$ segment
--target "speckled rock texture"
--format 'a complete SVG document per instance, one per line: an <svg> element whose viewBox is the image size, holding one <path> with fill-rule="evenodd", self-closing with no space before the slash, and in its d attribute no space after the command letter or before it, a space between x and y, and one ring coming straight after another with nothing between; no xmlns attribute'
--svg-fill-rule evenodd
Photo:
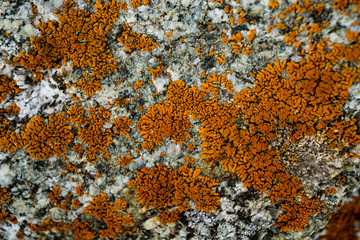
<svg viewBox="0 0 360 240"><path fill-rule="evenodd" d="M333 215L332 229L342 229L341 217L335 214L342 205L354 198L354 203L343 206L345 214L358 213L360 146L360 0L118 0L106 1L84 0L18 0L0 2L0 239L171 239L175 240L242 239L325 239L331 240L339 236L325 229ZM353 228L357 219L347 220L347 229ZM354 233L342 236L349 240L355 237Z"/></svg>

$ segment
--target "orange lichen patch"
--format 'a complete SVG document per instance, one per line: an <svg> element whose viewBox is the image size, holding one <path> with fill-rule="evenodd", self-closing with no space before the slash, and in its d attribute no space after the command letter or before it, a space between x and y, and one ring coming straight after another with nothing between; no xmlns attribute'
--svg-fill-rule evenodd
<svg viewBox="0 0 360 240"><path fill-rule="evenodd" d="M303 230L304 226L308 225L308 221L311 215L318 214L320 210L321 203L316 199L311 200L304 196L301 196L301 201L297 204L287 202L281 205L281 209L286 212L285 214L280 215L275 226L281 228L281 231L299 231Z"/></svg>
<svg viewBox="0 0 360 240"><path fill-rule="evenodd" d="M114 125L112 129L113 129L114 133L120 135L125 135L129 137L130 137L130 128L132 124L132 120L126 117L118 117L113 120Z"/></svg>
<svg viewBox="0 0 360 240"><path fill-rule="evenodd" d="M49 219L44 219L44 220L40 225L32 224L28 224L28 227L33 231L37 233L42 232L46 232L51 230L54 229L59 232L63 231L66 233L72 232L75 240L90 240L96 238L96 233L90 229L90 225L87 221L82 223L79 219L75 219L72 223L72 224L67 223L55 222Z"/></svg>
<svg viewBox="0 0 360 240"><path fill-rule="evenodd" d="M274 25L269 25L267 28L267 32L265 33L269 33L276 27Z"/></svg>
<svg viewBox="0 0 360 240"><path fill-rule="evenodd" d="M285 36L284 42L288 44L290 47L293 43L298 49L300 47L301 43L302 42L296 41L296 36L300 35L299 34L298 32L294 31L290 31L290 32L285 34L286 38Z"/></svg>
<svg viewBox="0 0 360 240"><path fill-rule="evenodd" d="M196 149L196 145L192 143L191 143L187 145L187 150L195 150Z"/></svg>
<svg viewBox="0 0 360 240"><path fill-rule="evenodd" d="M42 22L37 26L42 36L30 38L33 49L30 54L26 53L19 53L19 57L14 57L11 64L17 64L31 70L34 74L39 75L41 70L61 67L61 62L64 64L71 60L71 66L83 69L89 67L94 78L98 79L102 79L105 74L109 74L117 70L117 64L114 57L109 53L110 49L106 45L107 39L105 35L111 31L113 23L117 20L120 8L123 4L115 1L104 3L97 1L94 6L96 10L96 14L85 10L71 8L75 5L73 1L69 0L62 5L63 11L59 10L55 10L57 16L59 21L51 20L53 21Z"/></svg>
<svg viewBox="0 0 360 240"><path fill-rule="evenodd" d="M0 75L0 104L4 101L9 94L11 95L18 94L21 90L19 89L15 80L11 80L8 76L4 75Z"/></svg>
<svg viewBox="0 0 360 240"><path fill-rule="evenodd" d="M20 239L24 239L25 234L24 231L20 231L16 233L17 238Z"/></svg>
<svg viewBox="0 0 360 240"><path fill-rule="evenodd" d="M341 12L343 14L350 4L356 4L355 9L354 8L355 12L356 12L360 10L360 1L358 0L333 0L334 4L332 7L334 9L339 9Z"/></svg>
<svg viewBox="0 0 360 240"><path fill-rule="evenodd" d="M224 2L224 0L217 0L219 3L223 4ZM216 0L212 0L210 1L215 2Z"/></svg>
<svg viewBox="0 0 360 240"><path fill-rule="evenodd" d="M100 193L100 195L93 197L91 203L90 201L89 206L84 209L84 212L95 217L100 221L102 221L106 224L106 228L99 231L99 238L114 238L121 234L125 234L126 233L131 234L130 227L134 225L131 215L121 213L126 206L126 202L119 198L115 200L115 203L110 201L110 200L105 193Z"/></svg>
<svg viewBox="0 0 360 240"><path fill-rule="evenodd" d="M119 157L118 160L117 165L119 165L123 167L125 167L132 163L132 160L133 156L129 154L127 154L123 157Z"/></svg>
<svg viewBox="0 0 360 240"><path fill-rule="evenodd" d="M84 193L84 191L82 187L82 184L78 185L76 188L75 186L75 191L78 196L81 197Z"/></svg>
<svg viewBox="0 0 360 240"><path fill-rule="evenodd" d="M11 153L15 152L24 146L25 143L24 143L23 139L22 134L16 134L14 130L12 129L11 122L6 120L5 119L2 123L1 121L0 130L1 133L0 138L0 151L5 151Z"/></svg>
<svg viewBox="0 0 360 240"><path fill-rule="evenodd" d="M103 131L103 126L106 122L110 122L109 117L110 119L111 113L101 106L96 109L91 109L88 111L90 116L84 117L84 122L82 126L78 128L78 133L77 137L79 137L83 143L87 145L86 157L86 161L91 161L95 159L98 154L105 154L108 150L109 145L112 143L112 134L110 129Z"/></svg>
<svg viewBox="0 0 360 240"><path fill-rule="evenodd" d="M33 158L38 159L45 159L50 157L54 155L59 157L67 153L67 149L68 145L72 142L74 138L74 134L72 132L72 126L68 125L68 120L64 113L60 114L54 114L50 115L46 124L44 119L39 116L32 118L28 123L22 135L21 135L24 143L23 144L26 148L27 153Z"/></svg>
<svg viewBox="0 0 360 240"><path fill-rule="evenodd" d="M242 35L239 31L238 33L234 34L231 39L230 42L233 47L233 49L232 53L241 53L242 46L241 43L242 39Z"/></svg>
<svg viewBox="0 0 360 240"><path fill-rule="evenodd" d="M239 31L238 33L234 34L231 39L230 42L233 48L232 53L235 53L248 55L252 53L252 50L249 49L249 46L246 46L241 43L242 39L242 35ZM254 34L252 37L252 32L253 34L256 33L250 30L251 31L249 36L252 41L253 36L254 38L255 36Z"/></svg>
<svg viewBox="0 0 360 240"><path fill-rule="evenodd" d="M328 197L328 195L333 195L337 193L337 190L333 187L331 188L326 188L324 191L325 198L326 197Z"/></svg>
<svg viewBox="0 0 360 240"><path fill-rule="evenodd" d="M181 213L188 209L189 209L189 201L195 202L195 210L204 210L207 212L214 211L220 203L220 198L217 192L210 189L219 184L214 180L200 175L200 169L193 169L185 165L180 167L177 171L175 171L160 164L150 169L144 168L139 171L136 171L137 177L129 182L129 186L136 189L135 191L140 203L148 207L156 208L160 212L159 221L163 224L174 222L179 218Z"/></svg>
<svg viewBox="0 0 360 240"><path fill-rule="evenodd" d="M150 4L150 0L132 0L132 2L130 4L131 7L136 8L140 7L142 5L148 5Z"/></svg>
<svg viewBox="0 0 360 240"><path fill-rule="evenodd" d="M224 54L221 55L221 56L217 58L217 63L220 64L225 63L226 62L226 58Z"/></svg>
<svg viewBox="0 0 360 240"><path fill-rule="evenodd" d="M348 90L354 81L358 81L358 70L350 69L345 67L336 71L332 68L340 60L352 61L360 58L360 54L357 46L345 47L335 44L331 50L326 48L324 43L310 46L309 53L299 63L283 61L269 65L255 76L257 80L253 89L247 89L238 93L233 101L227 104L221 104L213 99L205 100L208 90L208 85L203 85L201 89L187 87L182 80L171 83L168 89L167 98L169 104L178 110L178 114L199 118L202 125L199 130L199 134L202 140L202 158L209 162L219 162L224 169L237 174L244 182L244 186L252 186L257 190L264 192L270 197L272 203L279 204L284 213L279 218L276 226L280 227L282 231L294 230L299 231L305 226L311 215L319 213L322 202L315 198L311 199L307 198L298 180L287 173L287 169L278 162L282 151L269 149L270 142L276 139L275 131L286 128L290 139L295 142L305 135L315 135L317 131L328 132L328 136L333 142L350 146L357 144L360 140L356 133L355 121L353 120L345 124L336 124L335 120L342 115L340 108L347 100ZM238 128L236 122L239 117L239 109L243 123L247 126L248 130ZM287 78L283 76L287 71ZM350 49L354 52L351 56Z"/></svg>
<svg viewBox="0 0 360 240"><path fill-rule="evenodd" d="M102 175L99 171L98 171L94 177L96 179L100 178Z"/></svg>
<svg viewBox="0 0 360 240"><path fill-rule="evenodd" d="M312 24L308 30L309 34L315 34L320 33L323 27L322 26L320 23L315 23L313 24Z"/></svg>
<svg viewBox="0 0 360 240"><path fill-rule="evenodd" d="M78 6L73 0L68 0L64 2L60 7L61 8L65 10L65 11L69 11L70 8Z"/></svg>
<svg viewBox="0 0 360 240"><path fill-rule="evenodd" d="M277 23L276 27L278 28L276 29L283 30L284 30L288 28L284 23L280 22L278 23Z"/></svg>
<svg viewBox="0 0 360 240"><path fill-rule="evenodd" d="M1 207L0 216L0 222L6 223L4 222L8 221L14 224L17 224L18 221L17 221L16 217L8 215L10 214L8 213L2 208Z"/></svg>
<svg viewBox="0 0 360 240"><path fill-rule="evenodd" d="M272 8L273 9L277 8L279 5L278 0L270 0L268 4L268 6Z"/></svg>
<svg viewBox="0 0 360 240"><path fill-rule="evenodd" d="M73 151L77 154L78 154L80 160L81 158L81 156L84 150L84 147L77 143L76 142L72 148Z"/></svg>
<svg viewBox="0 0 360 240"><path fill-rule="evenodd" d="M32 3L32 10L33 18L35 18L37 16L38 12L36 5L33 5Z"/></svg>
<svg viewBox="0 0 360 240"><path fill-rule="evenodd" d="M334 122L332 126L326 130L326 136L331 139L335 140L329 144L329 148L335 148L340 149L340 150L344 148L344 146L352 146L357 145L360 141L360 136L356 132L357 128L356 123L357 119L352 119L351 121L347 123L343 122ZM338 140L341 139L340 141Z"/></svg>
<svg viewBox="0 0 360 240"><path fill-rule="evenodd" d="M216 51L212 51L211 52L210 51L208 55L210 56L213 56L217 54L217 52Z"/></svg>
<svg viewBox="0 0 360 240"><path fill-rule="evenodd" d="M90 81L86 81L85 78L80 78L76 83L71 85L72 86L80 90L83 90L87 97L90 97L94 95L96 91L100 91L102 90L100 81L95 79L91 79Z"/></svg>
<svg viewBox="0 0 360 240"><path fill-rule="evenodd" d="M214 72L213 71L212 75L207 76L208 81L202 83L201 88L202 91L210 95L210 99L217 99L221 90L225 90L229 92L230 93L235 94L234 90L233 89L233 85L231 81L230 81L224 76L219 75Z"/></svg>
<svg viewBox="0 0 360 240"><path fill-rule="evenodd" d="M229 38L223 34L221 39L222 39L223 44L224 43L228 43L229 42Z"/></svg>
<svg viewBox="0 0 360 240"><path fill-rule="evenodd" d="M237 24L241 24L246 22L247 20L246 21L246 16L247 14L245 13L243 9L239 9L238 8L237 13L239 17L236 21Z"/></svg>
<svg viewBox="0 0 360 240"><path fill-rule="evenodd" d="M143 146L146 150L151 151L157 145L163 144L162 138L170 138L175 141L175 143L183 144L185 143L183 139L190 137L190 134L187 129L192 129L189 119L185 116L177 113L177 111L172 105L168 104L157 104L147 109L147 111L140 119L137 126L143 138L146 140L143 144Z"/></svg>
<svg viewBox="0 0 360 240"><path fill-rule="evenodd" d="M286 35L285 42L290 45L294 44L298 49L301 44L301 42L295 40L295 37L299 35L301 31L302 32L309 32L309 38L312 39L314 34L320 33L324 27L328 26L328 22L324 21L321 23L317 22L309 26L309 21L301 21L306 17L310 15L314 16L315 18L319 17L322 13L324 8L324 3L319 3L315 5L312 4L311 0L305 0L301 1L292 4L285 9L279 15L280 20L284 20L286 15L294 13L297 15L297 20L291 26L288 21L289 26L285 24L285 23L281 21L277 23L277 28L280 30L286 30L285 37Z"/></svg>
<svg viewBox="0 0 360 240"><path fill-rule="evenodd" d="M204 55L207 53L201 52L201 48L199 47L195 47L196 52L197 50L198 55Z"/></svg>
<svg viewBox="0 0 360 240"><path fill-rule="evenodd" d="M60 187L56 185L56 186L53 187L52 191L48 192L47 195L48 195L50 199L50 203L54 205L59 205L61 202L61 195L60 197L61 191Z"/></svg>
<svg viewBox="0 0 360 240"><path fill-rule="evenodd" d="M350 30L347 30L346 33L346 38L350 41L359 41L360 39L359 32L355 32Z"/></svg>
<svg viewBox="0 0 360 240"><path fill-rule="evenodd" d="M167 66L160 65L156 68L152 68L150 69L150 73L153 77L152 80L154 80L161 75L166 67ZM161 65L161 62L160 63Z"/></svg>
<svg viewBox="0 0 360 240"><path fill-rule="evenodd" d="M360 231L359 225L358 224L360 220L360 196L357 196L350 202L344 205L331 217L330 221L327 226L325 234L319 238L322 240L335 240L339 239L350 240L359 239L358 235Z"/></svg>
<svg viewBox="0 0 360 240"><path fill-rule="evenodd" d="M119 26L121 32L121 36L117 38L118 41L125 45L126 51L129 54L134 51L138 51L139 50L144 51L148 51L149 53L158 46L156 43L154 43L152 38L145 38L147 37L140 35L142 34L137 34L131 31L130 27L127 25L122 25L124 26Z"/></svg>
<svg viewBox="0 0 360 240"><path fill-rule="evenodd" d="M81 203L77 197L72 201L72 204L70 206L74 208L79 208L81 205Z"/></svg>
<svg viewBox="0 0 360 240"><path fill-rule="evenodd" d="M256 30L255 29L251 29L249 30L250 32L248 36L248 41L251 42L252 42L256 35Z"/></svg>
<svg viewBox="0 0 360 240"><path fill-rule="evenodd" d="M16 105L17 104L13 102L10 106L6 107L5 110L6 114L11 115L15 115L19 113L20 112L20 108Z"/></svg>
<svg viewBox="0 0 360 240"><path fill-rule="evenodd" d="M5 188L0 188L0 207L2 206L4 202L8 203L10 199L10 195L7 193L7 189Z"/></svg>
<svg viewBox="0 0 360 240"><path fill-rule="evenodd" d="M85 124L86 120L86 119L84 116L85 111L81 105L75 104L76 105L72 105L67 112L68 117L69 115L69 120L77 127L78 127Z"/></svg>
<svg viewBox="0 0 360 240"><path fill-rule="evenodd" d="M188 157L187 156L184 160L184 162L188 163L186 164L190 164L194 163L194 158Z"/></svg>
<svg viewBox="0 0 360 240"><path fill-rule="evenodd" d="M76 240L82 240L82 239L86 240L90 240L95 238L96 237L96 233L95 232L90 230L90 224L87 222L82 222L78 219L75 219L71 225L67 228L59 228L59 230L65 230L69 229L72 230L73 233Z"/></svg>
<svg viewBox="0 0 360 240"><path fill-rule="evenodd" d="M143 86L144 82L145 81L136 80L136 83L134 85L134 90L137 90Z"/></svg>

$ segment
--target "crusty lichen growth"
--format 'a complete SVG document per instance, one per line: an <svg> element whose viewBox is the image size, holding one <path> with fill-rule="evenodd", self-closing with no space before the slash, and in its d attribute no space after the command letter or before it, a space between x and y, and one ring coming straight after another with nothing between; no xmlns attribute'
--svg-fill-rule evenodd
<svg viewBox="0 0 360 240"><path fill-rule="evenodd" d="M33 49L30 53L19 53L19 57L14 57L11 63L30 69L33 73L38 75L37 80L42 77L39 71L52 68L59 68L71 60L71 66L86 69L89 67L94 78L98 79L102 79L105 75L117 70L117 64L109 49L106 36L111 30L113 25L118 18L120 9L126 9L124 3L112 1L105 3L97 1L94 6L97 12L93 13L82 9L74 9L75 4L73 0L68 0L62 6L63 10L57 10L55 11L59 21L54 20L45 22L41 22L38 26L41 36L30 38Z"/></svg>
<svg viewBox="0 0 360 240"><path fill-rule="evenodd" d="M329 184L347 162L350 149L360 143L358 120L342 112L349 95L348 89L359 80L360 49L359 44L358 22L353 22L351 29L330 31L344 35L345 46L324 38L331 23L326 15L329 11L352 15L360 9L358 0L341 1L337 0L327 3L314 3L310 0L287 4L283 1L269 0L266 4L269 11L281 11L277 17L270 14L269 27L256 24L260 13L234 2L210 0L215 11L205 13L208 17L224 13L222 23L210 22L205 18L197 25L212 36L184 36L175 28L161 36L164 26L156 25L169 18L153 19L153 30L140 24L143 12L151 10L158 2L143 0L129 0L129 16L137 18L135 22L128 22L127 16L118 19L121 11L126 14L128 5L123 1L86 1L88 9L95 8L94 12L80 9L73 0L69 0L54 11L58 19L38 24L40 36L31 38L32 50L27 53L22 52L8 62L29 70L35 75L34 81L25 80L25 86L30 82L36 86L41 78L53 76L57 83L72 99L63 105L63 112L49 114L45 112L17 123L21 105L17 101L20 90L15 81L4 75L0 76L0 149L13 159L3 162L23 164L23 160L15 161L15 155L27 154L34 165L51 164L51 169L60 165L59 184L47 186L44 198L49 202L41 212L47 214L38 221L30 221L26 226L31 229L31 237L55 231L75 239L126 238L151 214L150 207L158 213L155 219L167 227L185 217L192 203L196 210L205 212L211 216L217 214L227 177L242 181L243 185L260 194L273 205L276 231L300 231L305 229L313 215L327 212L328 195L337 193L335 187ZM268 47L263 44L265 30L268 35L279 31L281 50L292 51L292 59L266 59ZM0 222L16 224L11 201L12 192L0 187ZM237 68L239 59L250 61L261 60L252 66L255 70L246 74ZM183 59L173 60L171 55L181 49L185 59L194 64L178 68L178 61L183 64ZM340 163L340 167L324 177L330 171L320 171L322 164L332 165L335 159ZM139 200L129 205L145 206L134 214L123 199L128 198ZM136 73L133 68L145 67L138 61L141 57L151 57L150 64ZM169 151L170 143L181 151L182 158L161 151ZM30 232L22 226L17 235L20 239ZM244 89L244 80L250 80L254 87ZM142 28L154 35L150 37L136 31ZM33 16L40 20L36 6L32 5ZM184 12L193 18L197 13L189 10ZM62 67L55 75L47 70ZM220 46L206 45L204 38ZM9 41L17 34L5 33ZM195 168L205 164L214 169ZM318 148L307 149L308 145L322 145ZM56 211L62 214L63 220L57 219ZM106 96L110 92L116 92L117 97ZM29 205L29 198L18 197ZM193 53L194 61L185 49ZM160 77L165 70L167 79ZM266 51L257 56L260 48ZM109 46L119 46L119 51ZM15 153L23 147L23 153ZM328 232L328 238L336 235ZM75 72L82 76L73 77Z"/></svg>
<svg viewBox="0 0 360 240"><path fill-rule="evenodd" d="M360 230L358 225L360 212L360 196L357 196L350 202L341 206L339 210L331 216L329 223L327 225L325 234L319 238L322 240L335 240L339 239L350 240L359 239L358 234Z"/></svg>
<svg viewBox="0 0 360 240"><path fill-rule="evenodd" d="M195 210L204 210L208 212L216 210L220 200L219 194L211 188L219 184L214 180L204 176L200 176L200 169L193 169L185 165L180 167L177 171L175 171L160 164L150 169L144 168L137 172L137 177L128 184L130 187L135 188L136 195L140 203L147 207L155 208L160 212L159 221L163 224L176 222L180 217L180 213L181 213L189 209L189 204L190 200L196 204Z"/></svg>
<svg viewBox="0 0 360 240"><path fill-rule="evenodd" d="M20 90L15 80L11 80L8 76L4 75L0 75L0 104L5 100L8 95L10 95L19 94Z"/></svg>

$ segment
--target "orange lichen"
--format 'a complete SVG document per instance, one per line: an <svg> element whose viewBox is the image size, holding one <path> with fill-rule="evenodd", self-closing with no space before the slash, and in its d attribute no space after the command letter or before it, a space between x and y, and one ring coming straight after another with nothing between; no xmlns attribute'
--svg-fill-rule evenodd
<svg viewBox="0 0 360 240"><path fill-rule="evenodd" d="M278 0L270 0L268 4L268 6L272 8L273 9L277 8L279 5Z"/></svg>
<svg viewBox="0 0 360 240"><path fill-rule="evenodd" d="M256 35L256 30L255 29L251 29L249 30L250 32L248 36L248 41L251 42L252 42Z"/></svg>
<svg viewBox="0 0 360 240"><path fill-rule="evenodd" d="M10 106L6 107L5 110L6 114L11 115L15 115L19 113L20 112L20 108L16 105L17 104L13 102Z"/></svg>
<svg viewBox="0 0 360 240"><path fill-rule="evenodd" d="M289 26L282 21L278 22L276 26L280 30L284 30L286 36L284 41L290 45L294 44L298 49L301 44L301 42L295 40L296 36L300 35L300 32L309 32L309 38L312 39L314 34L319 34L324 27L328 26L328 21L317 22L309 26L309 21L301 21L309 15L313 15L315 19L321 15L324 9L325 4L320 3L313 5L311 0L303 0L301 1L297 1L297 3L293 3L290 5L279 14L279 19L284 20L286 16L294 13L297 14L297 19L292 24L291 22L292 26L288 21Z"/></svg>
<svg viewBox="0 0 360 240"><path fill-rule="evenodd" d="M141 35L142 34L137 34L131 31L129 25L122 25L124 26L119 26L121 32L121 36L117 38L118 41L125 45L126 51L129 55L132 51L138 51L138 50L151 52L155 47L159 46L155 43L154 43L152 38L147 38Z"/></svg>
<svg viewBox="0 0 360 240"><path fill-rule="evenodd" d="M347 30L346 33L346 38L350 41L359 41L360 39L359 32L355 32L350 30Z"/></svg>
<svg viewBox="0 0 360 240"><path fill-rule="evenodd" d="M11 95L18 94L21 90L19 89L15 80L11 80L8 76L4 75L0 75L0 104L4 101L9 94Z"/></svg>
<svg viewBox="0 0 360 240"><path fill-rule="evenodd" d="M100 91L102 90L101 86L101 82L99 80L91 79L90 81L86 81L85 78L80 78L76 83L71 85L72 86L80 90L84 90L84 94L86 94L88 98L94 95L96 91Z"/></svg>
<svg viewBox="0 0 360 240"><path fill-rule="evenodd" d="M114 238L121 234L128 233L132 232L128 229L134 225L132 218L129 214L122 214L121 211L126 207L126 202L119 198L115 200L115 203L110 201L110 200L105 193L100 193L100 195L93 197L91 203L90 201L89 206L84 209L84 212L95 217L100 221L102 221L106 224L106 228L99 230L99 238Z"/></svg>
<svg viewBox="0 0 360 240"><path fill-rule="evenodd" d="M35 18L37 16L38 12L36 5L33 5L32 3L32 10L33 18Z"/></svg>
<svg viewBox="0 0 360 240"><path fill-rule="evenodd" d="M22 134L23 144L26 148L27 153L33 158L38 159L46 159L54 155L59 157L66 154L68 145L74 140L74 135L72 132L72 126L68 125L68 120L64 113L62 114L54 114L50 115L46 124L44 119L39 116L32 118L28 123L23 133Z"/></svg>
<svg viewBox="0 0 360 240"><path fill-rule="evenodd" d="M129 137L130 137L130 128L132 124L132 120L126 117L118 117L113 120L114 125L112 129L113 129L114 133L118 135L125 135Z"/></svg>
<svg viewBox="0 0 360 240"><path fill-rule="evenodd" d="M132 0L130 4L131 7L136 8L140 7L142 5L148 5L150 4L150 0Z"/></svg>
<svg viewBox="0 0 360 240"><path fill-rule="evenodd" d="M54 205L56 205L60 204L61 200L60 193L61 195L61 190L59 186L57 186L57 185L53 187L52 191L48 192L47 195L48 195L50 199L50 203Z"/></svg>
<svg viewBox="0 0 360 240"><path fill-rule="evenodd" d="M360 217L360 196L357 196L350 202L344 205L331 217L330 221L327 226L326 231L324 235L319 238L322 240L336 240L340 239L347 240L352 240L359 239L358 235L360 231L359 225L358 224L360 220L359 215Z"/></svg>
<svg viewBox="0 0 360 240"><path fill-rule="evenodd" d="M207 212L214 211L220 203L220 198L217 192L210 189L219 184L214 180L204 176L200 177L200 169L193 169L185 165L180 167L177 171L175 171L160 164L150 169L144 168L139 171L136 171L137 177L128 184L130 187L135 188L136 195L140 203L148 207L156 208L159 212L159 221L163 224L174 222L179 218L181 213L190 208L188 203L191 201L195 203L195 210L204 210Z"/></svg>
<svg viewBox="0 0 360 240"><path fill-rule="evenodd" d="M12 129L11 122L7 120L3 120L5 121L1 122L0 129L1 134L0 137L0 151L5 151L11 153L15 152L24 146L24 142L22 138L22 134L16 134L14 130Z"/></svg>
<svg viewBox="0 0 360 240"><path fill-rule="evenodd" d="M150 70L150 74L153 76L152 80L154 80L158 77L163 73L164 69L166 69L166 66L159 65L157 68L151 68ZM161 65L161 62L160 63Z"/></svg>
<svg viewBox="0 0 360 240"><path fill-rule="evenodd" d="M223 53L221 56L217 58L217 63L220 64L227 62L226 61L225 55Z"/></svg>
<svg viewBox="0 0 360 240"><path fill-rule="evenodd" d="M81 197L84 193L84 191L82 187L82 184L78 185L76 188L75 186L75 191L78 196Z"/></svg>
<svg viewBox="0 0 360 240"><path fill-rule="evenodd" d="M77 143L76 142L72 148L73 151L77 154L78 154L80 160L81 158L81 156L84 150L84 147Z"/></svg>
<svg viewBox="0 0 360 240"><path fill-rule="evenodd" d="M0 222L6 223L4 222L8 221L14 224L17 224L18 221L17 221L16 217L12 216L11 217L7 211L4 210L6 209L1 208L0 211Z"/></svg>
<svg viewBox="0 0 360 240"><path fill-rule="evenodd" d="M249 46L246 46L241 43L242 39L243 41L242 35L239 31L238 33L234 34L231 39L230 42L233 48L232 53L235 53L248 55L252 53L252 50L249 49ZM254 39L252 38L256 36L254 34L253 36L255 30L250 30L250 34L249 36L252 41Z"/></svg>
<svg viewBox="0 0 360 240"><path fill-rule="evenodd" d="M194 159L189 157L187 157L184 159L184 163L185 161L187 164L191 164L194 163Z"/></svg>
<svg viewBox="0 0 360 240"><path fill-rule="evenodd" d="M136 83L134 85L134 90L137 90L143 86L144 82L145 81L136 80Z"/></svg>
<svg viewBox="0 0 360 240"><path fill-rule="evenodd" d="M246 22L246 16L247 14L243 11L245 10L239 9L238 8L237 13L239 17L236 21L237 24L241 24Z"/></svg>
<svg viewBox="0 0 360 240"><path fill-rule="evenodd" d="M155 145L159 145L163 144L162 138L170 138L177 143L181 144L185 143L183 139L190 137L190 134L187 129L193 129L189 122L189 119L182 115L177 114L176 109L169 104L157 104L147 109L149 110L141 117L138 123L137 128L139 129L142 136L146 141L143 143L143 147L149 151L153 149Z"/></svg>
<svg viewBox="0 0 360 240"><path fill-rule="evenodd" d="M5 188L0 188L0 206L1 208L4 202L8 203L10 199L10 195L7 193L7 189Z"/></svg>
<svg viewBox="0 0 360 240"><path fill-rule="evenodd" d="M301 43L302 42L296 41L296 37L300 34L298 32L294 31L290 31L290 32L285 34L286 38L285 36L284 42L288 44L290 47L293 43L298 49L300 47Z"/></svg>
<svg viewBox="0 0 360 240"><path fill-rule="evenodd" d="M113 136L111 129L103 130L104 124L110 122L111 113L103 107L93 108L88 110L88 116L85 117L85 111L81 105L74 104L76 105L71 106L67 112L70 121L75 124L76 127L78 127L78 134L75 136L81 139L82 143L86 144L86 161L91 161L95 159L98 154L106 154L109 146L112 142ZM127 128L125 125L121 125L122 120L120 118L114 122L116 122L115 126L115 133L122 134L127 134ZM126 124L130 123L127 120Z"/></svg>
<svg viewBox="0 0 360 240"><path fill-rule="evenodd" d="M119 157L118 160L117 165L119 165L123 167L125 167L132 163L132 160L133 156L129 154L127 154L123 157Z"/></svg>
<svg viewBox="0 0 360 240"><path fill-rule="evenodd" d="M270 64L256 75L255 87L251 90L247 89L240 92L236 95L233 102L220 104L214 96L204 101L209 92L215 92L208 82L219 77L213 74L200 90L186 86L182 80L172 82L168 88L167 96L168 106L176 109L179 116L200 118L202 125L199 130L199 134L202 140L202 150L201 155L204 160L211 162L219 162L225 170L236 173L243 180L246 187L252 186L257 190L267 193L272 203L279 204L284 213L279 217L276 225L283 231L293 230L298 231L303 229L311 215L319 213L322 202L316 198L307 198L298 180L287 173L286 168L278 162L281 151L269 149L270 143L276 137L275 132L286 127L290 139L295 142L305 135L313 135L320 131L328 132L327 136L340 150L344 145L352 146L360 142L359 137L356 133L355 119L347 123L337 123L333 121L343 113L339 109L346 101L348 94L347 90L354 81L358 81L358 71L344 68L339 72L325 66L334 66L341 58L350 61L360 58L360 54L356 46L347 48L335 44L332 51L325 49L324 43L317 45L310 46L308 55L298 63L283 61ZM248 126L248 130L238 128L236 124L240 110L243 123ZM153 134L153 128L149 127L146 134ZM309 71L310 66L317 66L317 70ZM283 77L286 70L288 78ZM166 119L166 114L160 117ZM350 49L354 52L351 56ZM233 89L231 84L228 89Z"/></svg>
<svg viewBox="0 0 360 240"><path fill-rule="evenodd" d="M117 64L114 57L109 53L110 49L106 45L107 39L105 35L110 32L114 23L117 19L120 7L124 4L115 1L104 3L97 1L94 6L96 10L96 14L85 10L71 8L76 5L72 0L68 0L62 5L63 11L59 10L55 11L59 21L53 20L42 22L37 26L42 36L30 38L33 49L30 54L26 53L19 53L19 57L14 57L11 62L31 70L35 74L40 76L42 70L61 67L61 62L64 64L71 60L71 66L83 69L89 67L94 78L98 79L102 79L105 74L109 74L117 70Z"/></svg>
<svg viewBox="0 0 360 240"><path fill-rule="evenodd" d="M213 71L212 75L207 76L208 81L202 83L201 88L202 91L208 93L206 94L210 94L210 99L217 99L221 90L225 90L232 94L236 93L233 90L233 84L226 77L219 75L214 72Z"/></svg>
<svg viewBox="0 0 360 240"><path fill-rule="evenodd" d="M191 143L187 145L187 150L192 150L196 149L196 145Z"/></svg>
<svg viewBox="0 0 360 240"><path fill-rule="evenodd" d="M358 0L333 0L334 4L332 7L334 8L332 9L339 9L341 12L343 14L350 4L356 4L355 8L355 12L359 11L360 9L360 1Z"/></svg>
<svg viewBox="0 0 360 240"><path fill-rule="evenodd" d="M57 232L65 231L67 234L70 230L73 234L75 240L90 240L96 238L96 232L92 231L91 232L90 225L88 222L82 222L78 219L76 218L72 223L72 224L67 223L55 222L49 219L45 219L40 225L33 224L29 224L28 227L33 231L38 233L41 232L46 232L51 230L52 229L56 229Z"/></svg>

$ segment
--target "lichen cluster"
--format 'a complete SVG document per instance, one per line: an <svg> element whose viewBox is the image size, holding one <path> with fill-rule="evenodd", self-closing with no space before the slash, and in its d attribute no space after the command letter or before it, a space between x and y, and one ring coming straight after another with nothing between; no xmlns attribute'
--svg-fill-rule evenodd
<svg viewBox="0 0 360 240"><path fill-rule="evenodd" d="M37 24L40 36L29 38L32 47L29 52L20 52L15 56L3 56L9 65L30 71L33 85L50 78L52 69L62 69L53 77L71 99L56 113L44 113L16 122L16 116L23 110L12 100L23 91L9 76L0 75L0 104L5 103L0 110L0 150L12 157L22 150L34 165L48 161L52 169L60 169L54 178L61 179L60 183L50 182L46 189L42 189L48 202L45 208L39 212L39 221L32 219L21 227L16 236L21 239L27 234L32 237L51 232L68 235L76 239L110 239L138 234L139 228L152 213L161 226L179 222L187 211L193 210L210 214L219 214L220 200L225 198L223 185L231 178L267 199L278 212L272 216L276 221L273 226L278 232L301 231L308 227L309 220L319 213L328 214L326 199L337 192L333 182L310 193L304 179L289 170L303 161L303 154L291 151L303 139L313 137L319 140L323 148L333 152L345 161L357 155L350 152L360 141L357 118L346 114L344 107L349 98L349 89L360 80L360 34L350 29L343 33L349 44L341 44L324 37L323 32L330 24L325 18L321 19L325 11L329 11L327 4L305 0L285 6L280 1L270 0L267 6L269 11L281 10L278 16L271 16L270 25L260 30L250 12L241 7L231 7L226 0L208 1L222 9L230 31L226 31L215 23L198 20L204 32L216 32L216 42L223 45L214 49L200 42L192 42L191 36L175 38L170 31L162 38L137 32L138 26L118 18L129 11L137 12L154 4L148 0L116 1L86 1L89 10L81 9L74 0L67 0L55 12L58 19ZM295 52L290 59L272 59L269 63L253 67L255 71L239 74L235 62L239 57L248 59L259 52L257 44L261 46L262 34L270 34L279 30L284 45ZM16 224L18 216L12 216L12 197L18 191L0 187L0 222ZM204 68L200 63L176 69L169 56L186 47L190 49L199 62L203 61L212 67ZM331 10L344 14L348 11L359 12L359 1L332 1ZM153 54L154 58L145 66L137 66L134 56L147 58ZM174 160L169 146L180 149L184 154ZM35 207L43 200L31 194L27 197ZM177 78L184 69L195 72L191 77ZM120 176L124 179L120 190L112 187ZM252 80L251 87L238 86L245 78ZM113 98L105 96L112 87L119 94ZM335 216L329 226L341 228ZM354 219L345 214L349 226L354 226ZM36 6L32 5L33 18L39 15ZM325 239L333 239L336 234L328 231ZM127 73L137 80L122 79ZM145 68L136 73L132 68ZM95 188L85 178L97 184ZM121 48L120 55L113 46ZM307 21L310 15L316 22Z"/></svg>

